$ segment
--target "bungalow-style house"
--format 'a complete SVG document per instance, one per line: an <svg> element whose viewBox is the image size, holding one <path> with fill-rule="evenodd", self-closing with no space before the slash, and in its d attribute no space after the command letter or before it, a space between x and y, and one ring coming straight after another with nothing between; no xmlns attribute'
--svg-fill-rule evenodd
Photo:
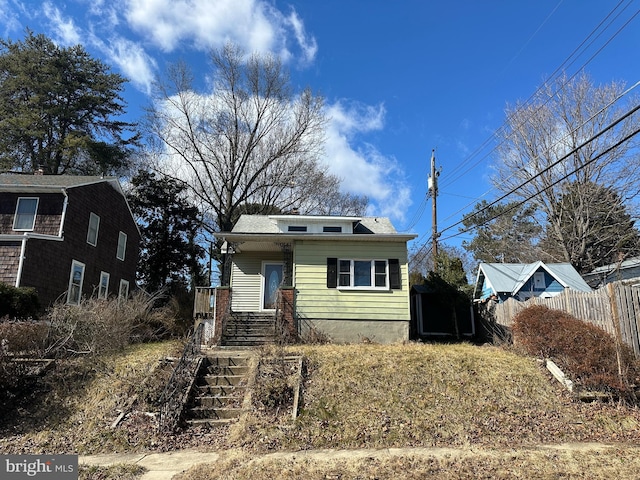
<svg viewBox="0 0 640 480"><path fill-rule="evenodd" d="M598 288L610 283L618 281L625 281L635 285L640 283L640 257L636 257L600 267L583 275L584 280L593 288Z"/></svg>
<svg viewBox="0 0 640 480"><path fill-rule="evenodd" d="M216 341L221 335L222 324L228 315L237 313L274 315L279 311L285 315L288 331L302 336L310 330L320 332L333 341L343 343L368 340L384 343L407 340L409 336L410 311L407 254L407 242L417 236L409 234L398 234L388 219L379 217L284 215L242 215L231 232L220 232L215 236L224 242L223 253L226 257L221 286L216 291Z"/></svg>
<svg viewBox="0 0 640 480"><path fill-rule="evenodd" d="M509 298L513 298L520 301L524 301L532 297L549 297L560 294L566 289L571 289L583 292L591 292L592 290L570 263L553 263L547 264L539 261L531 264L499 263L481 263L479 267L474 292L474 301L485 301L491 298L501 302Z"/></svg>
<svg viewBox="0 0 640 480"><path fill-rule="evenodd" d="M135 275L139 252L140 233L117 178L85 176L2 174L0 178L0 282L19 287L32 287L36 289L42 307L46 308L53 302L60 299L70 304L78 304L83 296L95 296L105 298L115 295L126 297L135 285Z"/></svg>

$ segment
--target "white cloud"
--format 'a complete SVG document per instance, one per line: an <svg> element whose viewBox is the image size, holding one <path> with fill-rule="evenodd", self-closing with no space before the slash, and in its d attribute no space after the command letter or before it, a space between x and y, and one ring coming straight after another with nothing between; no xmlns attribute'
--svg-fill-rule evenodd
<svg viewBox="0 0 640 480"><path fill-rule="evenodd" d="M105 54L109 56L110 60L116 64L127 78L141 90L150 95L152 84L155 78L155 71L157 67L155 60L148 55L142 46L137 43L121 37L116 37L107 45L101 42L101 47Z"/></svg>
<svg viewBox="0 0 640 480"><path fill-rule="evenodd" d="M19 20L19 15L9 3L8 0L0 0L0 25L4 25L4 29L3 36L5 37L9 36L9 33L15 31L19 30L21 27Z"/></svg>
<svg viewBox="0 0 640 480"><path fill-rule="evenodd" d="M405 213L410 204L410 190L403 178L403 173L395 158L383 154L371 144L359 142L355 135L380 130L384 127L385 110L383 105L369 106L352 102L347 105L343 102L338 102L326 108L329 121L325 151L325 160L331 172L341 178L343 190L355 194L368 196L371 202L369 213L387 216L400 221L404 220Z"/></svg>
<svg viewBox="0 0 640 480"><path fill-rule="evenodd" d="M249 52L274 52L286 60L293 56L288 46L288 37L293 35L307 62L315 56L317 47L315 39L306 35L303 23L293 11L287 18L269 2L265 0L218 0L214 2L207 0L126 0L124 7L124 15L132 28L166 52L172 52L182 43L189 42L198 49L205 50L219 47L230 41L238 45Z"/></svg>
<svg viewBox="0 0 640 480"><path fill-rule="evenodd" d="M306 35L305 28L303 23L295 11L293 9L288 18L288 22L292 27L297 41L303 52L304 60L305 63L309 63L313 61L317 52L318 48L316 40L312 37L310 38Z"/></svg>
<svg viewBox="0 0 640 480"><path fill-rule="evenodd" d="M64 18L60 10L49 2L45 2L43 5L43 13L48 20L49 20L54 31L54 39L65 46L76 45L82 43L81 39L82 37L80 31L71 18Z"/></svg>

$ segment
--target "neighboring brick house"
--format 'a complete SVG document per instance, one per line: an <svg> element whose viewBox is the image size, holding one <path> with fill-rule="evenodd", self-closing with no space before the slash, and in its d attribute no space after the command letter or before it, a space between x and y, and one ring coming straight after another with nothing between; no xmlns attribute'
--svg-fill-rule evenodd
<svg viewBox="0 0 640 480"><path fill-rule="evenodd" d="M135 276L139 253L140 234L118 180L114 177L2 174L0 178L0 282L19 287L33 287L37 290L42 308L59 299L76 305L82 296L97 296L103 298L114 295L127 296L135 284Z"/></svg>

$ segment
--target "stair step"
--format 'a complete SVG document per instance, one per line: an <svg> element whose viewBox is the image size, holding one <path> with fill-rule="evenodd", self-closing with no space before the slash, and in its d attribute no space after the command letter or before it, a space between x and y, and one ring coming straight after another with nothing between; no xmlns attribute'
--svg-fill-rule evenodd
<svg viewBox="0 0 640 480"><path fill-rule="evenodd" d="M235 406L240 407L243 401L243 396L197 396L194 403L196 407L211 408L220 408L231 407Z"/></svg>
<svg viewBox="0 0 640 480"><path fill-rule="evenodd" d="M242 408L219 408L197 407L189 408L191 419L211 419L215 420L222 419L234 419L239 417L244 411Z"/></svg>
<svg viewBox="0 0 640 480"><path fill-rule="evenodd" d="M219 385L206 385L200 385L196 388L198 388L199 396L233 396L242 398L244 396L246 388L245 386Z"/></svg>
<svg viewBox="0 0 640 480"><path fill-rule="evenodd" d="M249 371L250 367L247 365L230 366L218 365L208 365L205 369L208 375L222 375L241 376L245 376Z"/></svg>
<svg viewBox="0 0 640 480"><path fill-rule="evenodd" d="M252 347L271 344L275 343L275 338L265 338L259 339L257 338L252 340L246 339L223 339L222 344L223 346L238 347Z"/></svg>
<svg viewBox="0 0 640 480"><path fill-rule="evenodd" d="M226 425L233 422L238 419L191 419L187 420L187 424L194 426L208 426L213 427Z"/></svg>
<svg viewBox="0 0 640 480"><path fill-rule="evenodd" d="M203 375L202 380L208 385L217 385L232 386L236 386L246 378L246 375Z"/></svg>
<svg viewBox="0 0 640 480"><path fill-rule="evenodd" d="M234 367L239 366L248 366L248 360L246 356L234 356L232 357L206 357L206 365L213 366L227 367L228 366Z"/></svg>

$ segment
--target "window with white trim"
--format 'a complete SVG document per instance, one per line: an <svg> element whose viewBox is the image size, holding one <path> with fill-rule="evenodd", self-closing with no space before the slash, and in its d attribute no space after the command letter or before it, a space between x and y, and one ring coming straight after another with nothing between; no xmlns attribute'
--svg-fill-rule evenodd
<svg viewBox="0 0 640 480"><path fill-rule="evenodd" d="M375 288L388 289L388 275L387 260L363 260L339 259L338 284L338 288Z"/></svg>
<svg viewBox="0 0 640 480"><path fill-rule="evenodd" d="M110 277L109 273L102 271L100 275L100 282L98 292L98 299L108 299L108 290Z"/></svg>
<svg viewBox="0 0 640 480"><path fill-rule="evenodd" d="M24 197L18 197L14 219L13 229L19 231L31 231L34 229L35 221L38 205L38 198Z"/></svg>
<svg viewBox="0 0 640 480"><path fill-rule="evenodd" d="M72 263L67 296L67 303L70 304L77 305L80 303L84 278L85 266L86 265L73 259Z"/></svg>
<svg viewBox="0 0 640 480"><path fill-rule="evenodd" d="M124 232L120 231L119 233L117 251L117 259L124 261L125 259L126 248L127 240L127 236Z"/></svg>
<svg viewBox="0 0 640 480"><path fill-rule="evenodd" d="M100 217L92 212L91 211L90 215L88 231L87 236L87 243L93 246L97 245L98 234L100 221Z"/></svg>
<svg viewBox="0 0 640 480"><path fill-rule="evenodd" d="M399 258L365 260L357 259L341 259L329 257L327 260L327 279L326 287L332 289L345 289L388 290L386 289L397 290L402 289L402 270Z"/></svg>
<svg viewBox="0 0 640 480"><path fill-rule="evenodd" d="M121 280L119 286L119 291L118 298L124 300L128 299L129 293L129 281L125 280Z"/></svg>

